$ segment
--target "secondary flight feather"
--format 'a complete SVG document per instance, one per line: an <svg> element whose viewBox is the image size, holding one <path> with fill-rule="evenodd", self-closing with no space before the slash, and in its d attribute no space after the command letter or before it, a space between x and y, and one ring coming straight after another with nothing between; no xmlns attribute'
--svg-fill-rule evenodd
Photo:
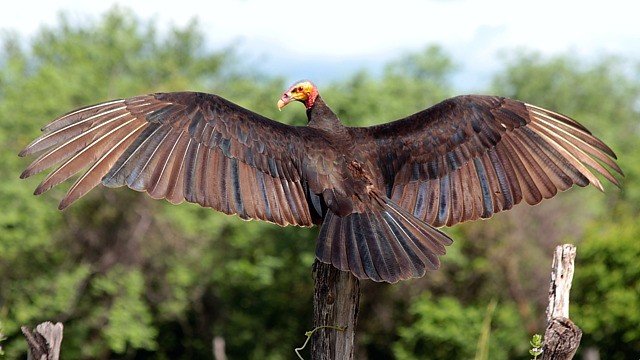
<svg viewBox="0 0 640 360"><path fill-rule="evenodd" d="M111 101L79 109L59 117L43 128L44 134L26 147L19 156L41 153L20 176L26 178L55 166L35 190L37 195L82 172L58 206L62 210L101 183L109 187L125 186L174 203L188 201L245 219L257 219L282 225L321 226L316 249L316 258L363 279L392 282L420 276L439 267L439 258L453 241L437 227L488 217L524 201L533 205L575 185L603 187L596 174L619 186L614 173L622 174L613 151L578 122L564 115L516 100L494 96L467 95L451 98L403 119L371 127L345 127L320 96L316 86L307 80L294 83L277 102L279 110L294 100L305 104L308 120L306 127L281 124L212 94L189 92L158 93Z"/></svg>

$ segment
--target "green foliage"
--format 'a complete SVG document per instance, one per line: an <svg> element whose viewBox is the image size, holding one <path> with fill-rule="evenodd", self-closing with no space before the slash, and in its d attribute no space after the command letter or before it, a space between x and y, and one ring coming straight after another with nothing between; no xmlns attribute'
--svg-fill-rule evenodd
<svg viewBox="0 0 640 360"><path fill-rule="evenodd" d="M398 329L399 340L393 344L394 356L398 359L444 359L451 358L456 359L473 358L476 353L477 342L481 335L483 321L486 311L485 306L472 304L463 304L458 300L449 296L437 298L425 294L414 301L408 311L413 317L413 321L409 324ZM516 311L512 306L503 304L497 307L491 322L491 334L488 352L490 359L509 359L524 351L519 344L519 340L527 335L519 320Z"/></svg>
<svg viewBox="0 0 640 360"><path fill-rule="evenodd" d="M281 79L249 70L232 48L215 53L207 50L197 21L183 28L158 29L155 23L144 23L123 9L115 8L100 18L76 25L62 15L57 26L43 29L29 42L14 34L4 36L0 53L0 168L0 203L5 204L0 222L0 315L7 340L1 344L9 359L24 358L25 346L18 327L50 320L65 322L64 356L70 358L209 358L212 337L224 337L229 358L258 359L288 359L311 320L312 275L316 229L280 228L271 224L244 221L192 205L174 206L125 189L96 189L61 214L55 208L65 189L55 189L40 197L31 196L36 181L19 181L18 175L29 161L15 155L38 134L37 129L63 112L108 99L158 91L198 90L217 93L243 106L283 122L305 125L302 106L280 113L274 105L285 84ZM491 91L566 113L589 127L617 152L626 175L621 192L608 185L606 195L574 190L536 208L519 207L488 222L465 224L447 230L456 240L438 270L425 278L391 286L364 282L358 333L360 355L372 359L465 358L486 356L493 359L522 357L526 337L541 327L548 283L548 262L552 247L561 241L578 242L578 263L572 296L572 318L584 329L583 342L620 358L638 355L640 304L637 215L640 211L640 160L637 156L640 80L634 68L620 59L604 58L589 64L567 55L548 59L533 53L515 53L495 80ZM402 118L456 93L448 81L457 66L441 47L434 46L417 53L402 55L377 77L363 71L323 88L322 95L346 124L362 126ZM500 300L494 312L489 310L492 299Z"/></svg>
<svg viewBox="0 0 640 360"><path fill-rule="evenodd" d="M542 336L538 334L534 334L531 341L530 342L531 350L530 348L529 353L532 357L533 355L533 360L537 360L538 356L542 355L542 349L543 343Z"/></svg>
<svg viewBox="0 0 640 360"><path fill-rule="evenodd" d="M306 306L310 295L309 284L300 280L309 278L308 264L312 261L313 240L309 231L298 232L292 248L265 224L250 224L194 206L173 206L151 201L131 191L97 190L62 214L56 210L56 200L61 198L63 189L55 189L39 199L31 195L35 181L19 182L18 175L27 162L15 156L37 133L37 129L64 111L112 98L157 91L190 90L215 91L241 103L281 92L279 81L266 81L264 85L247 86L248 80L260 78L249 71L241 78L232 64L234 55L229 52L211 53L204 50L203 38L195 22L183 29L169 28L160 35L154 23L144 24L125 11L115 8L94 24L77 26L61 16L59 27L41 30L28 47L20 46L16 35L4 39L0 75L0 136L5 150L0 158L4 170L0 176L0 201L11 205L0 218L0 304L9 339L6 347L10 358L17 358L25 348L18 326L56 318L65 322L64 353L71 358L125 356L153 351L159 356L193 358L208 355L211 333L227 337L228 353L241 357L284 354L293 347L297 327L304 326L281 314ZM270 234L264 247L255 244L264 234ZM272 343L292 344L271 352ZM281 332L270 332L272 325L287 329ZM252 345L259 336L271 341ZM304 299L291 305L290 295ZM301 271L290 271L296 264ZM281 305L268 307L270 301Z"/></svg>
<svg viewBox="0 0 640 360"><path fill-rule="evenodd" d="M2 322L0 322L0 343L5 340L6 340L6 338L4 334L4 330ZM1 345L0 346L0 356L2 356L4 355L4 351Z"/></svg>
<svg viewBox="0 0 640 360"><path fill-rule="evenodd" d="M547 59L538 54L522 51L511 56L505 71L497 76L493 85L494 90L505 96L511 97L561 112L574 118L586 126L595 134L606 141L619 156L619 164L626 174L622 182L622 191L614 191L608 198L609 203L605 206L593 205L600 210L614 210L623 213L640 213L640 166L640 158L634 155L638 153L638 119L640 115L638 104L640 100L640 66L629 61L613 57L604 57L592 63L588 63L569 56L559 56Z"/></svg>
<svg viewBox="0 0 640 360"><path fill-rule="evenodd" d="M640 210L640 159L637 155L640 131L638 127L640 92L640 67L622 59L608 57L589 63L567 56L562 56L546 59L537 54L519 53L513 56L505 71L495 79L494 88L503 90L505 95L519 98L532 103L561 111L577 119L609 144L619 157L619 163L625 174L621 192L606 184L607 196L587 197L577 192L570 194L576 203L570 211L557 217L563 219L570 217L568 224L574 228L573 219L589 218L588 225L582 225L583 235L572 241L578 244L577 264L571 296L573 321L584 330L581 350L589 346L597 348L609 358L637 358L640 354L638 328L640 310L638 256L640 252L638 217Z"/></svg>
<svg viewBox="0 0 640 360"><path fill-rule="evenodd" d="M608 359L621 359L638 358L640 354L640 281L640 246L638 242L640 235L640 225L636 216L625 215L614 223L600 224L591 231L578 250L572 293L572 318L583 330L582 348L589 346L595 346L601 349L602 353L606 353Z"/></svg>
<svg viewBox="0 0 640 360"><path fill-rule="evenodd" d="M455 68L450 59L440 47L432 46L419 53L405 55L398 60L387 65L381 78L375 78L364 71L360 71L350 78L323 89L322 95L342 120L350 126L364 126L386 122L404 117L421 110L453 94L449 82L449 78Z"/></svg>
<svg viewBox="0 0 640 360"><path fill-rule="evenodd" d="M152 327L152 315L148 305L144 300L145 289L143 274L137 269L130 270L117 266L112 268L106 273L96 277L92 282L91 294L99 298L105 297L113 300L108 307L108 312L101 311L96 315L103 324L103 332L104 338L111 349L116 353L124 353L128 345L135 349L153 350L157 348L156 338L157 330Z"/></svg>
<svg viewBox="0 0 640 360"><path fill-rule="evenodd" d="M487 306L482 324L480 336L478 342L476 349L476 354L473 360L489 360L489 349L491 330L491 326L493 315L497 307L498 303L496 299L492 299Z"/></svg>

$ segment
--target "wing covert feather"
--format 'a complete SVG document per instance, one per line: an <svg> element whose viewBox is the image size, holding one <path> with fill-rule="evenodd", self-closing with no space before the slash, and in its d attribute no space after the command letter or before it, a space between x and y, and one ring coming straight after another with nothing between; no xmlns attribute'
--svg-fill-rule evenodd
<svg viewBox="0 0 640 360"><path fill-rule="evenodd" d="M489 217L497 212L509 209L523 200L530 204L535 204L575 185L584 186L591 184L602 191L602 185L595 174L599 174L618 187L618 181L613 173L622 174L613 151L576 121L558 113L512 99L492 96L466 95L448 99L430 108L394 122L370 127L354 129L359 146L375 148L380 174L378 181L387 191L388 196L414 215L434 226L453 225L459 222Z"/></svg>
<svg viewBox="0 0 640 360"><path fill-rule="evenodd" d="M186 200L230 214L236 214L245 219L259 219L283 225L293 224L304 226L313 225L304 189L298 152L303 139L298 134L298 128L279 123L245 109L216 95L192 92L158 93L111 101L82 108L61 116L43 128L44 134L25 148L19 155L23 156L43 152L21 175L24 179L52 166L60 164L39 186L36 193L42 193L86 168L87 170L70 189L59 206L62 210L101 182L110 187L127 186L139 191L145 191L155 198L165 198L174 204Z"/></svg>

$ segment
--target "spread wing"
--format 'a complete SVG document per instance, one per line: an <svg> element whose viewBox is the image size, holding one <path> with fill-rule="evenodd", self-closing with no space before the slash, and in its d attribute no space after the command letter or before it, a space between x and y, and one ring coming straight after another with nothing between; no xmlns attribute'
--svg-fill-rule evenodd
<svg viewBox="0 0 640 360"><path fill-rule="evenodd" d="M557 113L515 100L500 97L468 95L448 99L430 108L395 122L361 129L363 142L376 141L376 155L382 176L379 181L385 185L389 197L405 209L434 226L452 225L463 221L487 218L500 211L507 210L524 200L530 204L535 204L575 185L585 186L590 183L602 191L602 185L594 173L598 173L619 187L618 182L609 169L621 174L621 170L614 161L616 157L612 150L576 121Z"/></svg>
<svg viewBox="0 0 640 360"><path fill-rule="evenodd" d="M40 194L86 168L84 172L71 187L59 205L60 209L65 208L100 183L111 187L126 186L139 191L145 191L154 198L165 198L174 204L185 200L247 219L259 219L283 225L292 224L304 226L314 225L306 197L307 187L301 176L298 153L300 139L296 128L270 120L215 95L189 92L151 94L107 102L83 108L64 115L44 127L45 134L28 145L19 155L23 156L44 151L22 174L23 179L57 164L61 164L47 176L34 192Z"/></svg>

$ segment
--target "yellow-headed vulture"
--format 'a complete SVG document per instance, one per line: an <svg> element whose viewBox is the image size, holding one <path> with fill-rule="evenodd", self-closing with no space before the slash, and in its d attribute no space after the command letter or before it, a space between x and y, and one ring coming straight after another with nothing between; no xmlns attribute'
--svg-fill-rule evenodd
<svg viewBox="0 0 640 360"><path fill-rule="evenodd" d="M273 121L215 95L192 92L157 93L110 101L66 113L43 128L44 134L26 147L19 156L43 152L21 175L24 179L59 163L34 191L38 195L86 168L59 204L62 210L100 183L110 187L126 186L175 203L185 200L245 219L257 219L283 225L311 226L321 224L316 253L318 259L363 279L392 282L424 275L426 270L439 268L439 258L452 240L436 227L492 216L523 201L534 204L574 185L593 185L602 191L602 186L595 173L620 186L612 171L622 174L613 151L576 121L552 111L504 97L471 95L454 97L400 120L372 127L345 127L320 96L314 83L301 80L288 89L277 103L280 109L291 101L303 102L307 110L308 126L291 126Z"/></svg>

